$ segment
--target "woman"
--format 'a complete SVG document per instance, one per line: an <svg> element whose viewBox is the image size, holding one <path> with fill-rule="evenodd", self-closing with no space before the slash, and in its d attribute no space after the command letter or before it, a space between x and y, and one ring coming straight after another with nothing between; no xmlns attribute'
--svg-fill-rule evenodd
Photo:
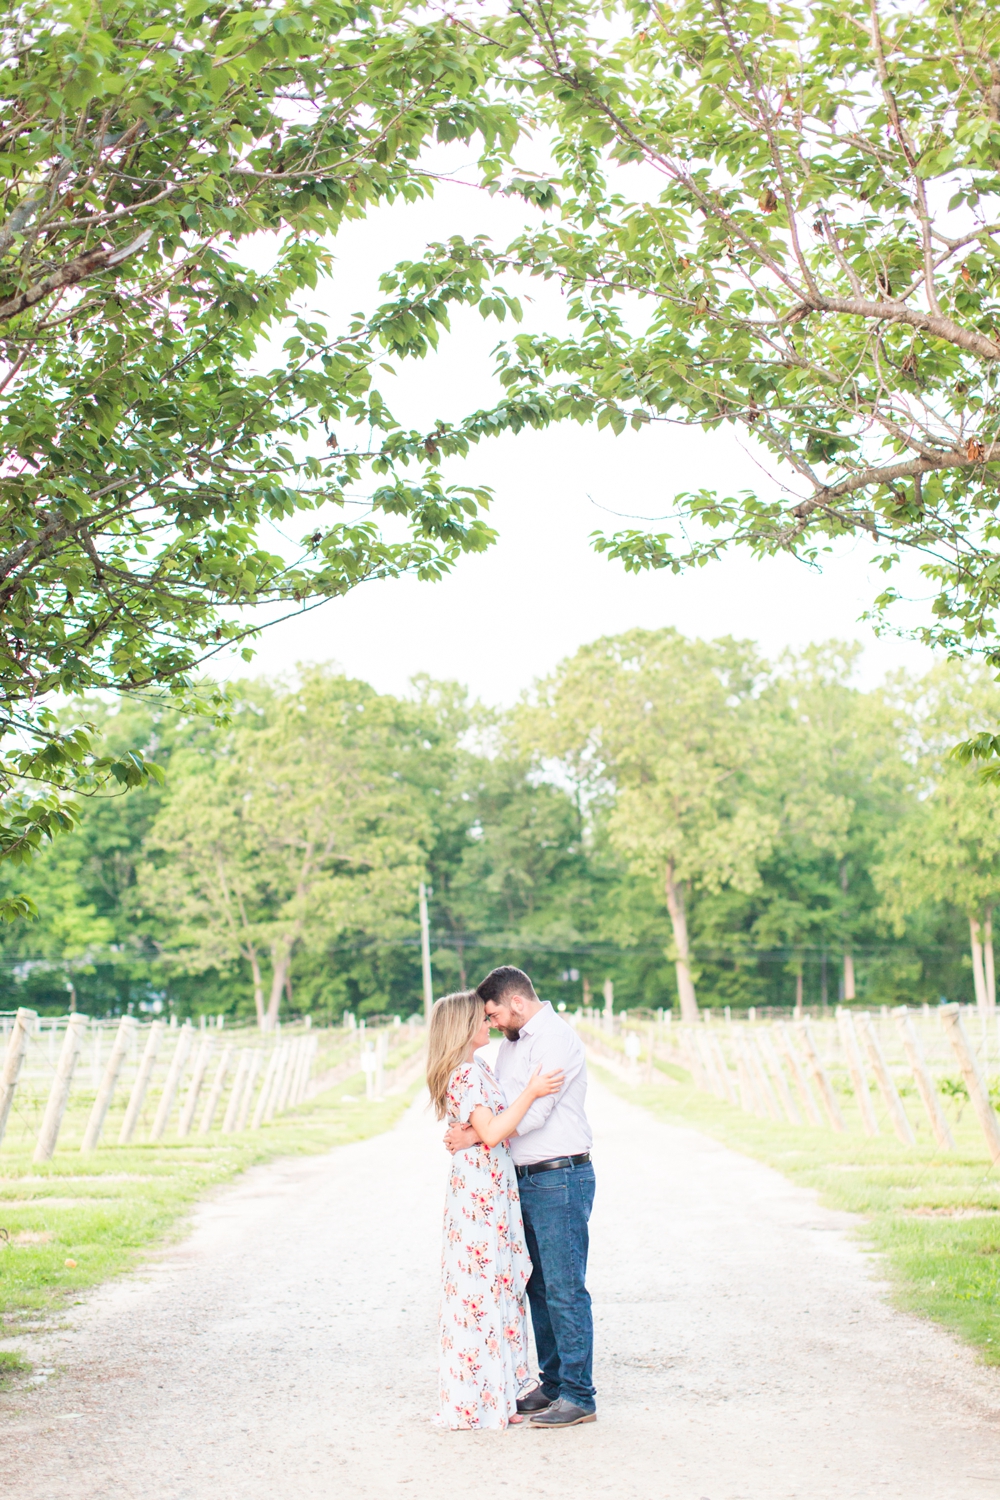
<svg viewBox="0 0 1000 1500"><path fill-rule="evenodd" d="M440 1406L434 1422L453 1429L506 1428L509 1422L519 1422L516 1400L528 1377L524 1290L532 1269L525 1247L516 1176L506 1143L535 1099L559 1091L563 1074L536 1072L510 1108L490 1068L475 1059L475 1052L489 1043L489 1026L482 1003L471 991L440 998L433 1007L429 1029L427 1082L438 1118L471 1123L483 1143L454 1156L446 1197L442 1265L443 1292L440 1329Z"/></svg>

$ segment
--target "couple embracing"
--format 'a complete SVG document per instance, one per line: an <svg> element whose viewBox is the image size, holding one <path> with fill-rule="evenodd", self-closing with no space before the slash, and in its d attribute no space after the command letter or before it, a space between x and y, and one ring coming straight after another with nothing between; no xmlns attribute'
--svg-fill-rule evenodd
<svg viewBox="0 0 1000 1500"><path fill-rule="evenodd" d="M445 1206L438 1425L454 1429L501 1429L529 1418L532 1427L560 1428L595 1421L596 1407L592 1380L593 1328L590 1299L585 1283L595 1179L590 1157L592 1138L584 1107L587 1083L584 1049L575 1032L536 993L526 973L505 965L492 971L475 990L446 996L433 1006L428 1039L428 1088L439 1119L449 1120L444 1142L454 1157ZM476 1054L488 1044L491 1025L504 1033L494 1072ZM530 1378L525 1297L530 1305L540 1380Z"/></svg>

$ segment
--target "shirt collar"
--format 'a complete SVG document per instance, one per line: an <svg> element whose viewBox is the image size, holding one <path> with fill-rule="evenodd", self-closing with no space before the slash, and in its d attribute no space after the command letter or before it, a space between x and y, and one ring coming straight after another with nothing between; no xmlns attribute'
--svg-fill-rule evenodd
<svg viewBox="0 0 1000 1500"><path fill-rule="evenodd" d="M520 1028L519 1037L532 1034L539 1024L547 1017L546 1013L551 1014L552 1008L550 1002L542 1002L541 1009L537 1012Z"/></svg>

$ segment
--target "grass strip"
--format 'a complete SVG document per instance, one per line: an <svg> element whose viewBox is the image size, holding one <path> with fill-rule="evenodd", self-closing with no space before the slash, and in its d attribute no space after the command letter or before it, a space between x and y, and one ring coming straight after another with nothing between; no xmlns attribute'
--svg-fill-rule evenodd
<svg viewBox="0 0 1000 1500"><path fill-rule="evenodd" d="M861 1216L861 1240L881 1255L899 1307L935 1320L976 1348L987 1364L1000 1364L1000 1178L990 1163L981 1134L969 1108L956 1100L948 1110L957 1145L955 1152L941 1152L911 1107L908 1112L918 1131L919 1145L907 1148L897 1141L887 1120L881 1120L881 1135L870 1140L856 1127L841 1135L829 1130L780 1124L753 1116L693 1087L688 1074L678 1067L660 1065L660 1071L674 1080L674 1088L658 1083L630 1086L597 1065L603 1082L617 1094L648 1109L658 1119L699 1129L722 1143L771 1166L793 1182L816 1191L823 1205Z"/></svg>
<svg viewBox="0 0 1000 1500"><path fill-rule="evenodd" d="M79 1107L80 1120L68 1116L60 1139L67 1142L46 1165L32 1163L34 1137L4 1143L0 1163L0 1337L9 1338L45 1327L85 1289L130 1269L146 1250L184 1232L187 1211L209 1190L225 1184L250 1166L280 1157L319 1153L390 1129L407 1107L418 1085L377 1103L364 1100L364 1078L359 1072L314 1100L256 1130L223 1137L221 1133L173 1139L121 1148L108 1143L85 1155L78 1148L87 1109ZM11 1352L6 1368L0 1352L0 1378L20 1368Z"/></svg>

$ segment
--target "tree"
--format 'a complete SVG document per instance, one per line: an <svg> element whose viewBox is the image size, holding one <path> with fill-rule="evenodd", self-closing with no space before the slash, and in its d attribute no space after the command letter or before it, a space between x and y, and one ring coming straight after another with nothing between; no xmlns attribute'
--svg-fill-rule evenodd
<svg viewBox="0 0 1000 1500"><path fill-rule="evenodd" d="M466 769L466 822L460 855L434 908L447 920L459 960L461 984L467 983L465 949L471 941L497 948L542 944L553 949L572 948L591 915L579 814L566 791L533 778L531 760L504 736L496 754L471 756Z"/></svg>
<svg viewBox="0 0 1000 1500"><path fill-rule="evenodd" d="M72 834L63 838L31 869L26 892L40 918L35 923L15 923L3 934L2 958L16 985L17 1003L36 1007L54 1006L60 1012L79 1009L78 991L92 978L98 965L106 961L114 935L114 923L98 909L87 888L86 850L81 840ZM15 896L15 871L10 867L0 867L0 894Z"/></svg>
<svg viewBox="0 0 1000 1500"><path fill-rule="evenodd" d="M553 169L536 183L537 200L557 205L549 220L501 253L483 250L491 269L510 266L562 284L572 328L516 338L501 359L510 401L534 401L549 419L596 420L617 430L660 422L741 429L780 491L725 496L711 489L676 497L687 524L675 534L626 530L596 543L631 569L695 566L736 545L814 559L844 534L867 538L884 568L910 548L936 587L919 633L931 644L993 651L1000 582L995 568L1000 350L1000 222L994 220L1000 156L1000 14L984 0L931 0L893 8L879 0L761 0L757 3L621 0L609 9L590 0L529 0L489 19L466 10L470 34L491 37L502 52L510 87L530 97L553 144ZM895 597L891 585L876 603L882 609Z"/></svg>
<svg viewBox="0 0 1000 1500"><path fill-rule="evenodd" d="M888 843L886 858L876 874L883 891L885 913L901 933L905 916L926 904L948 902L964 912L968 919L975 998L982 1014L991 1014L997 1005L992 929L992 909L1000 898L1000 788L982 783L969 770L953 765L942 774L929 798L917 806L911 816Z"/></svg>
<svg viewBox="0 0 1000 1500"><path fill-rule="evenodd" d="M975 998L982 1013L992 1013L997 1006L991 910L1000 898L1000 787L994 779L984 779L950 750L958 736L969 739L984 721L995 721L1000 714L1000 689L989 670L947 661L931 671L911 696L912 720L917 737L920 797L905 820L887 837L885 859L875 875L882 892L884 911L899 932L905 916L925 905L947 903L961 911L968 921Z"/></svg>
<svg viewBox="0 0 1000 1500"><path fill-rule="evenodd" d="M422 874L431 830L420 797L402 776L406 740L415 728L405 707L361 684L312 668L294 689L266 688L245 694L231 735L207 755L191 755L171 779L169 795L146 843L152 862L139 883L143 905L177 922L173 960L192 971L226 967L243 959L251 972L257 1021L264 1029L274 1027L286 989L290 990L294 957L300 949L322 950L340 934L358 930L386 935L411 922L417 884Z"/></svg>
<svg viewBox="0 0 1000 1500"><path fill-rule="evenodd" d="M0 958L21 974L15 994L34 1007L64 1009L67 977L75 988L78 1007L92 1014L119 1013L129 1006L162 1000L163 976L152 937L134 911L136 868L142 856L142 845L164 796L163 784L154 778L142 787L109 786L80 799L77 826L65 831L26 867L8 861L0 865L0 893L29 899L38 916L29 923L16 922L0 930ZM168 771L173 753L213 736L211 717L178 715L163 696L146 698L126 698L110 703L93 698L65 705L56 722L63 729L79 722L81 710L92 724L97 754L111 764L136 754ZM71 906L80 938L66 941Z"/></svg>
<svg viewBox="0 0 1000 1500"><path fill-rule="evenodd" d="M688 927L688 907L693 890L754 889L759 883L758 863L770 849L778 823L754 794L751 776L754 748L746 711L762 669L751 647L731 640L695 642L669 629L657 631L636 630L583 647L537 688L537 705L524 717L525 733L543 757L556 757L561 768L595 804L606 800L610 842L634 872L655 878L666 902L673 931L675 968L682 1016L688 1021L698 1018L694 966Z"/></svg>
<svg viewBox="0 0 1000 1500"><path fill-rule="evenodd" d="M755 939L764 947L776 942L841 950L844 999L855 999L854 945L874 937L872 869L879 860L881 840L910 805L912 772L902 754L901 743L908 720L883 690L861 693L851 682L861 648L833 641L782 657L761 703L757 780L779 823L772 858L781 871L762 869L763 907L755 925ZM802 958L795 959L799 995L802 987Z"/></svg>
<svg viewBox="0 0 1000 1500"><path fill-rule="evenodd" d="M371 379L385 353L419 357L435 344L456 301L502 317L517 304L484 284L484 268L462 252L389 275L385 305L337 332L307 306L310 292L331 267L328 237L374 204L418 197L432 188L420 154L431 142L479 138L488 178L517 133L516 110L490 96L484 63L493 53L448 21L322 0L306 8L244 0L234 5L26 0L0 22L4 100L0 139L0 733L0 793L6 796L0 856L25 858L75 815L58 790L143 782L149 773L137 751L110 762L96 755L89 725L63 731L48 707L48 694L167 687L184 700L199 661L252 633L233 608L268 603L302 610L365 579L410 571L431 579L491 539L480 515L485 491L443 484L436 465L470 440L440 425L430 434L402 431ZM348 489L362 477L373 491L367 513L343 518ZM288 556L274 552L269 534L300 522ZM407 462L422 469L414 483L400 475Z"/></svg>

